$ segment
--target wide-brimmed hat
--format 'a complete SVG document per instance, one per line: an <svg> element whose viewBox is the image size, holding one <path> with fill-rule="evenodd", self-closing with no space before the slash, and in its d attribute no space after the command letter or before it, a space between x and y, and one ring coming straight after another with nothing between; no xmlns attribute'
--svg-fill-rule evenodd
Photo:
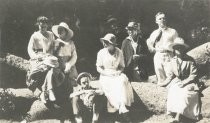
<svg viewBox="0 0 210 123"><path fill-rule="evenodd" d="M116 42L116 36L114 34L110 33L106 34L103 38L100 38L101 43L102 42L106 42L113 45L118 45Z"/></svg>
<svg viewBox="0 0 210 123"><path fill-rule="evenodd" d="M117 19L113 17L110 18L106 20L106 24L111 24L117 22Z"/></svg>
<svg viewBox="0 0 210 123"><path fill-rule="evenodd" d="M81 78L86 77L90 78L90 81L92 79L92 75L91 74L86 72L83 72L79 74L76 80L77 83L80 84L81 84L80 81Z"/></svg>
<svg viewBox="0 0 210 123"><path fill-rule="evenodd" d="M65 22L62 22L58 25L54 25L52 28L52 32L58 37L59 37L58 30L59 27L61 27L65 28L68 32L68 36L71 38L73 37L74 33L73 32Z"/></svg>
<svg viewBox="0 0 210 123"><path fill-rule="evenodd" d="M57 57L53 56L49 56L45 58L43 62L43 64L47 65L51 67L55 68L59 66L58 59Z"/></svg>
<svg viewBox="0 0 210 123"><path fill-rule="evenodd" d="M177 38L173 41L175 42L170 45L171 48L177 50L175 49L180 49L180 48L184 49L188 49L189 47L189 45L185 44L183 39L179 37Z"/></svg>
<svg viewBox="0 0 210 123"><path fill-rule="evenodd" d="M138 23L136 22L129 22L125 29L130 30L138 30Z"/></svg>

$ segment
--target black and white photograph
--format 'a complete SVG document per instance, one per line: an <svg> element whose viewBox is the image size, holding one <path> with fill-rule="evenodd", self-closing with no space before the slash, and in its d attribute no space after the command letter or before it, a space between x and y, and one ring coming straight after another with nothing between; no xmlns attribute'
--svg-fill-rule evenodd
<svg viewBox="0 0 210 123"><path fill-rule="evenodd" d="M210 0L0 0L0 123L210 123Z"/></svg>

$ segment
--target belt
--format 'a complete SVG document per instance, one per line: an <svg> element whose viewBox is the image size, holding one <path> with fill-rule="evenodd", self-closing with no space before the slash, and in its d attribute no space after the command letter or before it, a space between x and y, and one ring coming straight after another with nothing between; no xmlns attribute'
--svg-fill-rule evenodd
<svg viewBox="0 0 210 123"><path fill-rule="evenodd" d="M170 53L172 51L166 50L158 50L155 52L162 53Z"/></svg>

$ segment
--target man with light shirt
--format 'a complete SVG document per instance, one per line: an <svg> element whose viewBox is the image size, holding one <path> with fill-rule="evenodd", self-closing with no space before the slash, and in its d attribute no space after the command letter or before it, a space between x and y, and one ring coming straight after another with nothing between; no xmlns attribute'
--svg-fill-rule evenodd
<svg viewBox="0 0 210 123"><path fill-rule="evenodd" d="M157 78L157 84L161 84L166 78L166 73L165 71L167 70L166 63L170 61L171 57L173 56L173 52L172 49L169 48L169 45L173 43L175 38L179 37L178 36L178 34L176 30L167 26L166 23L167 22L166 19L165 14L161 12L158 12L155 17L156 17L156 22L158 26L158 29L154 30L151 34L147 41L148 48L150 52L155 53L154 58L154 63L155 71Z"/></svg>

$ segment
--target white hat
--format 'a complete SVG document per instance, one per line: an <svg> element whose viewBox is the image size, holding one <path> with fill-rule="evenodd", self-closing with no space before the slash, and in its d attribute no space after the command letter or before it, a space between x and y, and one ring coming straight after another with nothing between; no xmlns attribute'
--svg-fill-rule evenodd
<svg viewBox="0 0 210 123"><path fill-rule="evenodd" d="M134 30L132 29L137 30L138 30L139 27L137 26L139 26L137 22L130 21L132 22L129 22L125 29L130 30Z"/></svg>
<svg viewBox="0 0 210 123"><path fill-rule="evenodd" d="M53 56L48 56L50 57L46 57L43 62L43 64L50 66L54 68L55 68L59 66L58 59L57 57Z"/></svg>
<svg viewBox="0 0 210 123"><path fill-rule="evenodd" d="M61 27L65 28L68 32L69 37L72 38L74 34L73 32L65 22L62 22L58 25L54 25L52 28L52 32L58 37L59 37L58 30L59 27Z"/></svg>
<svg viewBox="0 0 210 123"><path fill-rule="evenodd" d="M116 36L114 34L110 33L106 34L103 38L100 38L101 42L104 42L105 41L111 44L116 45L117 45L116 40Z"/></svg>
<svg viewBox="0 0 210 123"><path fill-rule="evenodd" d="M173 49L178 49L178 46L180 49L180 47L185 49L189 48L189 45L185 44L183 39L179 37L178 37L174 40L174 43L173 43L169 46Z"/></svg>
<svg viewBox="0 0 210 123"><path fill-rule="evenodd" d="M87 77L91 79L90 80L92 79L92 75L91 74L86 72L83 72L79 74L76 80L78 84L82 84L80 83L80 79L83 77Z"/></svg>

